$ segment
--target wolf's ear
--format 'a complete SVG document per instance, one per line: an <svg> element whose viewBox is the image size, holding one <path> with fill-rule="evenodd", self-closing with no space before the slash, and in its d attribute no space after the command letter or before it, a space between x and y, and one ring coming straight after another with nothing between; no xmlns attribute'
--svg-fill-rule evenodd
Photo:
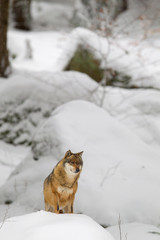
<svg viewBox="0 0 160 240"><path fill-rule="evenodd" d="M76 154L79 155L81 157L83 153L83 151L80 152Z"/></svg>
<svg viewBox="0 0 160 240"><path fill-rule="evenodd" d="M65 154L64 158L65 156L65 158L71 156L72 155L71 150L68 150Z"/></svg>

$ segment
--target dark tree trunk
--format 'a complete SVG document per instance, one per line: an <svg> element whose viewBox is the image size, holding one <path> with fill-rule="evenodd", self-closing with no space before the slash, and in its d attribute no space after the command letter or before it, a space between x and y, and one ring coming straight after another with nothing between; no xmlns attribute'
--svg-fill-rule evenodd
<svg viewBox="0 0 160 240"><path fill-rule="evenodd" d="M8 59L7 41L7 36L8 18L8 14L9 0L0 0L0 77L7 77L10 72L9 60Z"/></svg>
<svg viewBox="0 0 160 240"><path fill-rule="evenodd" d="M12 14L15 28L23 30L31 30L31 0L12 0Z"/></svg>

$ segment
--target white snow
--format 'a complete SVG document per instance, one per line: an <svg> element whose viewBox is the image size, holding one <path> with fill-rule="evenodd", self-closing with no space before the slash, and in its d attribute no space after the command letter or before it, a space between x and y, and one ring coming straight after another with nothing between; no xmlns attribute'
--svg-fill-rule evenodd
<svg viewBox="0 0 160 240"><path fill-rule="evenodd" d="M11 145L5 143L1 141L0 142L0 186L4 184L11 173L15 168L24 158L24 156L28 154L28 148L21 146L15 147Z"/></svg>
<svg viewBox="0 0 160 240"><path fill-rule="evenodd" d="M104 229L94 221L90 218L84 215L68 215L70 214L60 215L56 214L42 211L30 214L19 217L10 218L5 221L0 231L0 239L10 240L12 235L16 240L23 240L21 239L30 240L50 240L52 239L61 240L65 238L67 240L75 240L73 239L82 240L98 240L96 239L103 240L114 240L110 233Z"/></svg>
<svg viewBox="0 0 160 240"><path fill-rule="evenodd" d="M53 32L46 32L44 35L44 32L29 32L25 34L19 31L15 31L11 30L8 34L8 43L11 54L12 55L16 56L16 58L12 60L12 66L17 69L23 70L40 71L56 71L60 68L58 68L59 58L63 58L63 45L62 45L66 39L67 35L65 33ZM28 51L27 44L28 41L31 49L32 57L31 59L26 58L26 55Z"/></svg>

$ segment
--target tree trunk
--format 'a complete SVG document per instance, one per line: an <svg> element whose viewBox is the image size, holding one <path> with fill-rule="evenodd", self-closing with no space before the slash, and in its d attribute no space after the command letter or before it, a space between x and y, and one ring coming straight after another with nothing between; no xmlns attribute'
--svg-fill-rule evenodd
<svg viewBox="0 0 160 240"><path fill-rule="evenodd" d="M12 14L15 28L23 30L31 30L31 0L12 0Z"/></svg>
<svg viewBox="0 0 160 240"><path fill-rule="evenodd" d="M8 59L7 41L7 36L8 18L8 14L9 0L0 0L0 77L7 77L10 72L9 60Z"/></svg>

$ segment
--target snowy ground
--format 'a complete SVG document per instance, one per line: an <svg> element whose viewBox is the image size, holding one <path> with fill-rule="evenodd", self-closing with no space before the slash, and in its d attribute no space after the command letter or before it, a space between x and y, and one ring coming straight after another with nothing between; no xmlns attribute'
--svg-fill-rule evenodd
<svg viewBox="0 0 160 240"><path fill-rule="evenodd" d="M108 228L107 230L112 234L115 239L121 239L119 238L126 240L124 239L133 240L139 239L142 240L159 240L160 236L160 229L151 225L149 225L138 223L132 223L130 224L125 224L121 226L117 226Z"/></svg>
<svg viewBox="0 0 160 240"><path fill-rule="evenodd" d="M58 237L55 227L66 229L65 236L72 229L73 233L72 237L82 239L112 239L107 231L111 233L115 239L130 240L158 240L160 235L160 209L159 205L160 197L159 183L160 153L159 147L160 143L160 110L159 51L160 42L157 36L141 41L141 36L135 37L131 34L127 36L122 34L116 38L107 40L86 29L80 28L71 30L70 21L73 9L69 3L62 6L59 2L55 5L48 2L38 2L33 4L34 32L25 32L10 30L8 34L8 44L10 52L13 73L8 80L0 78L0 136L5 133L6 141L18 144L23 142L27 144L34 139L34 143L31 148L11 145L0 141L0 219L2 223L0 227L0 239L10 239L11 233L18 239L42 239L46 232L50 233L47 239L51 239L52 231L56 234L56 239L62 239L65 235ZM57 216L41 211L44 207L42 189L44 179L69 148L74 152L84 150L84 165L75 202L75 213L82 213L91 217L97 222L108 228L106 232L92 220L83 215L63 216ZM74 72L62 72L79 43L84 44L93 49L96 56L103 59L105 64L118 70L123 70L133 78L133 83L157 88L157 90L151 89L132 90L108 87L104 88L100 86L86 75ZM60 23L56 22L52 25L52 21L49 12L56 8L56 19L61 18ZM122 225L118 227L119 215ZM39 161L34 161L33 157L38 157ZM45 25L49 28L46 32ZM107 55L107 61L103 58ZM6 203L10 203L9 208Z"/></svg>

